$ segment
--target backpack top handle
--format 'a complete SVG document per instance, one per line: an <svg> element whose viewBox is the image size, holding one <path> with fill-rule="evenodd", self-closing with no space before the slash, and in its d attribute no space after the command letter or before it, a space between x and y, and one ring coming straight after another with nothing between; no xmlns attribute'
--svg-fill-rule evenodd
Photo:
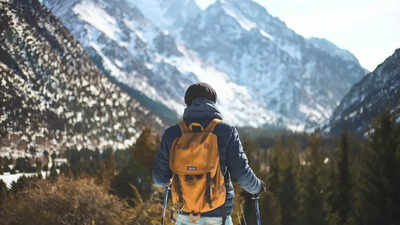
<svg viewBox="0 0 400 225"><path fill-rule="evenodd" d="M193 126L198 127L200 127L200 130L203 131L204 131L204 130L203 126L199 123L196 123L194 122L189 125L189 130L192 131L193 131Z"/></svg>
<svg viewBox="0 0 400 225"><path fill-rule="evenodd" d="M212 132L215 128L217 124L221 122L221 120L219 119L213 119L207 126L205 129L200 123L198 123L194 122L189 125L189 128L184 121L185 120L181 120L178 124L182 132L182 133L191 132L193 131L193 127L200 127L201 132L205 131Z"/></svg>

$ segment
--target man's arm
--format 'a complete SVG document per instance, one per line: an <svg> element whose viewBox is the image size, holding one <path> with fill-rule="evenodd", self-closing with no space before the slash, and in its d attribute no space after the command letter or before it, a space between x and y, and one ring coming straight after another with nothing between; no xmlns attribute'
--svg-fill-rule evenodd
<svg viewBox="0 0 400 225"><path fill-rule="evenodd" d="M168 132L165 132L162 138L162 140L159 148L156 154L156 156L153 162L152 173L152 177L155 184L155 185L164 187L168 185L169 185L172 174L172 173L169 167L169 150L171 143L170 138L165 134Z"/></svg>
<svg viewBox="0 0 400 225"><path fill-rule="evenodd" d="M233 128L232 132L227 149L227 165L231 175L233 181L240 185L243 189L252 194L258 194L262 189L262 184L261 180L257 178L253 171L249 166L247 157L243 149L242 145L240 141L238 132L237 132L236 128Z"/></svg>

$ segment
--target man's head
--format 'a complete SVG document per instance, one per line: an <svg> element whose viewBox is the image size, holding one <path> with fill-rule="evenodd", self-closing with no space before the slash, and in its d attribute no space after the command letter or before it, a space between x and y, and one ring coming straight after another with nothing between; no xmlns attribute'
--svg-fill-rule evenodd
<svg viewBox="0 0 400 225"><path fill-rule="evenodd" d="M192 104L193 99L197 98L198 97L202 97L206 98L215 103L216 103L217 97L217 95L215 91L211 86L206 83L197 83L192 85L186 90L185 97L185 103L188 107L189 106Z"/></svg>

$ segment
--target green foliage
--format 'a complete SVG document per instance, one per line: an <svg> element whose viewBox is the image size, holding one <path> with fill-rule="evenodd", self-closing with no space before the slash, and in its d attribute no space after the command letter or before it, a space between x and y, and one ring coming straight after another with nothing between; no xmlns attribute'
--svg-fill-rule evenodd
<svg viewBox="0 0 400 225"><path fill-rule="evenodd" d="M351 173L350 160L351 149L350 142L350 138L349 134L346 130L341 136L340 143L339 155L332 170L333 175L330 181L332 185L331 188L336 191L331 191L331 200L330 204L331 208L330 224L351 224L351 220L353 212L353 204L354 198L352 178L355 176Z"/></svg>
<svg viewBox="0 0 400 225"><path fill-rule="evenodd" d="M267 179L271 192L268 197L269 199L278 201L277 205L279 205L279 213L275 219L283 224L298 224L297 212L298 208L298 189L296 181L297 174L297 170L299 166L298 150L293 141L290 141L288 146L284 146L279 142L272 148L268 156L269 160L269 165L270 171Z"/></svg>
<svg viewBox="0 0 400 225"><path fill-rule="evenodd" d="M148 200L151 194L152 184L152 180L150 175L146 169L139 165L134 161L133 161L124 168L116 176L112 178L111 185L112 192L118 196L122 199L126 200L132 206L136 206L135 203L139 198ZM138 192L136 194L132 189L132 185L136 188Z"/></svg>
<svg viewBox="0 0 400 225"><path fill-rule="evenodd" d="M141 166L147 170L147 174L151 174L153 160L155 157L157 149L160 143L160 138L154 135L151 127L146 127L142 132L138 139L137 138L136 144L133 150L133 159L137 164Z"/></svg>
<svg viewBox="0 0 400 225"><path fill-rule="evenodd" d="M308 154L305 159L304 168L299 175L304 177L302 184L303 192L301 200L301 206L300 210L302 215L301 222L303 224L317 225L317 224L321 225L326 224L326 211L324 210L325 206L324 203L325 203L324 199L328 190L326 189L327 179L327 171L324 162L326 158L320 143L320 137L317 135L312 135L310 149L308 150Z"/></svg>
<svg viewBox="0 0 400 225"><path fill-rule="evenodd" d="M394 116L390 112L385 112L382 116L377 119L372 126L373 130L369 139L369 143L362 158L363 166L361 173L360 194L361 207L359 213L359 217L361 224L369 225L370 224L399 224L400 222L400 135L400 125L396 124Z"/></svg>
<svg viewBox="0 0 400 225"><path fill-rule="evenodd" d="M388 225L399 224L400 206L399 198L400 178L400 127L389 112L374 122L373 129L367 141L358 139L345 132L339 137L328 137L315 133L311 135L307 134L284 133L280 134L266 132L264 137L260 130L255 141L251 136L242 135L242 142L251 166L255 172L268 186L268 191L261 195L260 204L262 224L287 225L360 225L379 224ZM4 196L14 209L5 211L0 208L0 216L5 217L5 224L58 224L57 220L74 205L80 209L74 208L77 217L70 220L79 224L118 224L147 225L160 224L163 191L152 187L151 168L160 139L152 133L151 128L146 128L138 139L136 145L127 150L114 151L110 149L103 151L76 150L70 149L64 153L69 163L59 168L63 175L55 180L55 166L50 169L50 176L36 184L38 179L24 177L13 183L9 192L0 181L0 206ZM45 198L44 203L55 207L55 211L49 210L38 204L33 196L39 196L34 190L57 187L61 192L60 196L74 196L78 191L65 191L71 188L70 183L88 182L86 177L92 177L89 183L95 190L96 195L79 193L80 197L64 198L62 202L52 194L52 199L64 208L58 208ZM251 196L234 184L236 193L234 209L232 216L234 224L256 224L254 203ZM124 208L123 212L117 210L108 222L103 223L97 222L104 214L105 205L100 205L94 209L89 206L92 213L100 209L99 217L88 216L86 211L80 208L101 200L105 196L110 196L115 199L116 204ZM20 168L27 162L23 157L18 163ZM120 213L125 222L115 219ZM3 159L0 163L7 166L11 164ZM21 215L21 220L16 222L15 215ZM93 198L91 203L79 200ZM167 220L168 225L174 224ZM123 213L129 211L129 216Z"/></svg>
<svg viewBox="0 0 400 225"><path fill-rule="evenodd" d="M113 192L121 198L127 200L131 206L135 206L137 200L142 198L147 200L150 197L152 188L152 180L151 175L152 163L156 153L156 151L160 141L158 137L153 134L151 127L146 127L137 140L135 147L132 149L131 154L128 158L128 162L112 180L111 185ZM138 194L131 191L133 186L135 191L137 188Z"/></svg>
<svg viewBox="0 0 400 225"><path fill-rule="evenodd" d="M285 224L282 222L283 217L281 213L285 210L280 204L280 202L278 198L273 193L268 191L263 195L261 200L260 203L260 208L262 224L275 225ZM253 211L252 213L254 214L249 214L248 213L247 218L255 218L255 215ZM254 202L251 203L254 204Z"/></svg>

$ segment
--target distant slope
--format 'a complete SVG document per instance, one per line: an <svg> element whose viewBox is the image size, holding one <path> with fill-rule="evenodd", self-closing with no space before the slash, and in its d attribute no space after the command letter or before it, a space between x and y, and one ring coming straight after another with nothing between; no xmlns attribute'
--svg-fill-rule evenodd
<svg viewBox="0 0 400 225"><path fill-rule="evenodd" d="M184 105L183 98L185 89L192 83L200 81L207 82L214 86L219 96L217 106L221 110L225 120L238 126L246 126L261 127L265 125L285 127L294 130L310 130L326 121L347 91L367 73L351 53L338 47L326 40L317 38L306 39L287 27L284 22L269 14L265 8L251 0L218 0L205 10L201 10L194 0L68 0L48 0L43 1L66 25L87 51L94 52L102 58L104 67L118 81L143 93L149 98L162 103L179 114L183 113Z"/></svg>
<svg viewBox="0 0 400 225"><path fill-rule="evenodd" d="M145 126L153 126L159 133L167 124L147 108L123 92L104 75L90 59L83 49L68 31L49 10L41 5L38 0L2 0L0 4L0 130L0 153L17 150L26 151L34 147L37 151L62 151L70 146L93 149L116 148L125 148L131 146Z"/></svg>
<svg viewBox="0 0 400 225"><path fill-rule="evenodd" d="M400 122L400 49L397 49L392 56L388 58L371 73L370 73L358 83L352 87L350 91L345 96L332 115L328 129L335 133L341 132L345 128L346 128L353 132L363 135L370 124L373 118L378 116L386 110L389 110L397 114L398 121Z"/></svg>

